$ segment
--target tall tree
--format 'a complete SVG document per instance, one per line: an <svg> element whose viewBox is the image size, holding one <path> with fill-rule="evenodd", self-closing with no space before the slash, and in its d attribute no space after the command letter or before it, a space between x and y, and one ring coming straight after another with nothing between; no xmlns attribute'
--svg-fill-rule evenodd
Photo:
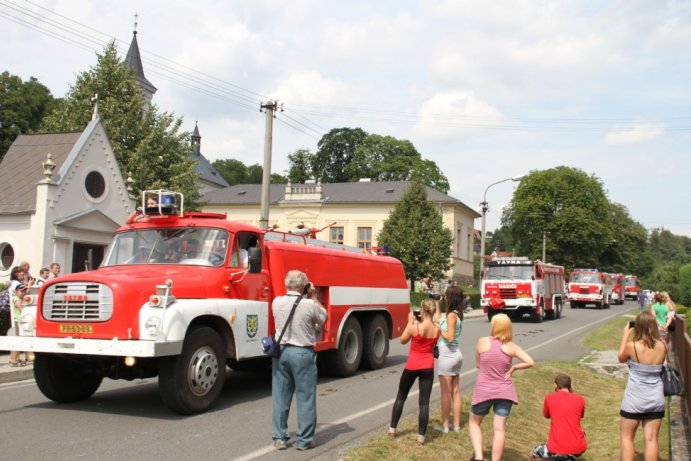
<svg viewBox="0 0 691 461"><path fill-rule="evenodd" d="M312 178L312 164L314 156L308 149L299 149L288 155L289 162L288 179L293 183L305 183L308 179Z"/></svg>
<svg viewBox="0 0 691 461"><path fill-rule="evenodd" d="M360 128L340 128L338 129L333 129L321 138L317 145L318 149L312 160L312 172L315 178L327 183L345 182L354 181L346 174L346 168L351 161L357 149L360 145L364 141L368 134Z"/></svg>
<svg viewBox="0 0 691 461"><path fill-rule="evenodd" d="M599 257L612 242L613 233L610 227L611 219L611 208L600 180L594 176L590 176L578 169L562 166L550 169L532 172L522 180L515 192L509 207L503 213L502 224L509 229L518 254L535 258L541 257L544 232L548 232L547 249L550 259L562 263L569 270L575 267L595 267L598 263Z"/></svg>
<svg viewBox="0 0 691 461"><path fill-rule="evenodd" d="M158 187L179 191L185 194L185 203L192 209L199 206L200 195L193 163L188 154L191 150L188 133L179 131L183 121L166 112L160 113L155 105L147 106L130 66L118 58L115 45L112 41L97 58L97 65L78 75L75 84L71 86L64 101L44 119L43 129L51 131L81 131L88 123L93 113L92 98L98 94L98 111L107 132L120 168L124 175L131 171L134 181L135 194L142 190Z"/></svg>
<svg viewBox="0 0 691 461"><path fill-rule="evenodd" d="M16 137L20 134L26 134L34 132L40 127L41 121L47 111L51 109L55 101L49 89L33 77L24 82L20 78L5 71L0 76L0 162Z"/></svg>
<svg viewBox="0 0 691 461"><path fill-rule="evenodd" d="M652 258L647 248L647 235L646 230L642 225L631 218L626 207L617 203L610 203L611 228L613 232L611 241L599 258L598 267L609 272L620 273L629 273L644 276L652 270Z"/></svg>
<svg viewBox="0 0 691 461"><path fill-rule="evenodd" d="M413 182L402 198L396 205L385 223L377 238L379 246L388 246L390 254L402 261L406 277L411 281L411 290L414 286L414 282L423 276L428 275L435 279L440 279L451 266L450 262L453 238L451 231L444 227L442 216L436 206L427 200L426 188L421 183Z"/></svg>
<svg viewBox="0 0 691 461"><path fill-rule="evenodd" d="M236 159L227 159L223 160L216 160L211 164L230 185L243 184L261 184L263 177L263 167L258 164L248 166ZM277 173L272 173L270 181L274 184L279 184L286 183L288 179Z"/></svg>

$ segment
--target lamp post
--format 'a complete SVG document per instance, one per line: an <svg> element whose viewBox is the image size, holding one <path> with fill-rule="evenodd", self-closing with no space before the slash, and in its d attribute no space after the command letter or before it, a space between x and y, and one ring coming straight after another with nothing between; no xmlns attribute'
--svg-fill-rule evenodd
<svg viewBox="0 0 691 461"><path fill-rule="evenodd" d="M481 232L481 248L480 252L481 260L481 272L484 265L485 251L485 241L486 237L485 232L486 217L486 213L488 209L488 204L486 200L486 196L489 189L494 185L509 181L513 181L516 182L521 180L526 176L524 175L508 178L493 183L488 186L485 190L481 204L482 217Z"/></svg>

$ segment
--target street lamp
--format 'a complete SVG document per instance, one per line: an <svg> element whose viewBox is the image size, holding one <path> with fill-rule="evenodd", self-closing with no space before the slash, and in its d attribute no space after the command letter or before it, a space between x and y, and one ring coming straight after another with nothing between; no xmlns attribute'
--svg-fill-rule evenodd
<svg viewBox="0 0 691 461"><path fill-rule="evenodd" d="M480 205L481 205L482 216L481 237L481 249L480 253L481 259L481 270L484 265L485 251L485 240L486 236L485 233L486 213L488 209L488 204L486 200L486 196L489 189L494 185L509 181L513 181L516 182L522 180L526 175L522 175L516 177L508 178L498 181L489 185L486 189L483 196L483 200Z"/></svg>

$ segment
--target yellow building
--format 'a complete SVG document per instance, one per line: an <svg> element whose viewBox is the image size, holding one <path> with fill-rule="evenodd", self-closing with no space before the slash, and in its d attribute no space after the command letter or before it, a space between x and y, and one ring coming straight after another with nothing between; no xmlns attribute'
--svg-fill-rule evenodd
<svg viewBox="0 0 691 461"><path fill-rule="evenodd" d="M349 183L337 183L277 184L271 185L269 196L269 224L283 231L300 231L306 229L324 229L316 235L320 239L362 248L366 251L378 246L376 239L390 213L412 183L407 181L389 182L360 181ZM473 253L474 219L481 217L477 212L458 200L448 195L427 187L427 199L437 205L442 214L444 225L453 233L452 266L446 277L464 284L473 284ZM202 211L226 213L231 220L259 225L261 184L243 184L209 192L202 198L206 203Z"/></svg>

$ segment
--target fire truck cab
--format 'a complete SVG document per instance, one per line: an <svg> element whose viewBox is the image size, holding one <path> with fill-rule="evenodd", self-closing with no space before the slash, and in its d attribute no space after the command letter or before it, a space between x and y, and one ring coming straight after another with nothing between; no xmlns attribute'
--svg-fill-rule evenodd
<svg viewBox="0 0 691 461"><path fill-rule="evenodd" d="M626 275L624 279L625 293L625 298L628 299L637 300L640 289L640 283L636 275Z"/></svg>
<svg viewBox="0 0 691 461"><path fill-rule="evenodd" d="M22 314L18 336L0 337L0 350L35 351L34 376L43 395L59 403L85 400L95 393L104 378L128 380L157 377L162 401L181 415L205 412L218 398L225 382L227 365L234 369L268 368L270 361L262 352L261 338L275 332L270 301L285 293L285 274L293 268L307 273L329 315L316 345L320 372L341 376L353 375L358 368L378 369L384 365L389 349L389 340L399 336L406 325L410 306L409 291L401 262L393 257L364 254L360 250L289 233L278 232L228 220L226 214L185 212L183 195L159 189L142 193L142 207L119 228L100 268L61 276L45 283Z"/></svg>
<svg viewBox="0 0 691 461"><path fill-rule="evenodd" d="M497 313L504 313L515 319L521 318L525 314L530 314L532 321L541 322L546 318L553 319L561 317L563 303L565 299L564 288L564 268L525 257L511 257L497 259L485 262L481 285L481 305L489 320Z"/></svg>
<svg viewBox="0 0 691 461"><path fill-rule="evenodd" d="M612 288L612 280L610 275L597 269L574 269L570 275L570 280L568 288L568 296L571 308L583 308L588 304L594 304L598 309L609 308L611 304Z"/></svg>

